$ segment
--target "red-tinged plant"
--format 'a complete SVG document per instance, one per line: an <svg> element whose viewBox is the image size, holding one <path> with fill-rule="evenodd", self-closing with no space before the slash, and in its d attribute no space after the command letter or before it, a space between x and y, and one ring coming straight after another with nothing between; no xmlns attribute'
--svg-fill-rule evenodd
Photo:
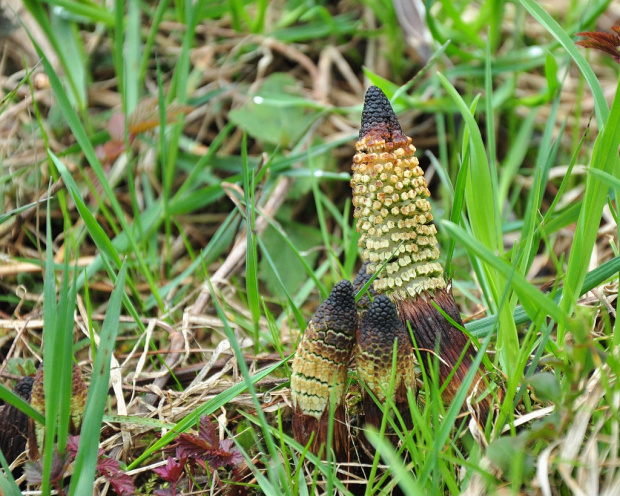
<svg viewBox="0 0 620 496"><path fill-rule="evenodd" d="M587 48L592 48L612 56L617 63L620 63L620 26L614 26L611 28L616 34L596 31L580 32L576 34L587 39L574 42L578 45Z"/></svg>
<svg viewBox="0 0 620 496"><path fill-rule="evenodd" d="M110 484L115 492L121 496L134 494L135 490L133 479L122 471L118 460L104 456L104 450L100 449L98 453L97 472L97 476L103 476ZM52 464L51 482L57 490L59 495L65 495L60 486L70 463L74 460L78 450L79 444L79 436L70 436L67 441L67 451L61 456L55 451ZM43 460L28 462L25 467L26 478L29 485L40 485L42 482L43 464Z"/></svg>
<svg viewBox="0 0 620 496"><path fill-rule="evenodd" d="M97 473L105 478L110 484L115 492L119 495L132 495L135 491L135 487L132 478L121 470L119 461L113 458L100 456L97 465Z"/></svg>
<svg viewBox="0 0 620 496"><path fill-rule="evenodd" d="M176 496L179 483L186 470L192 473L197 466L207 471L216 471L219 467L235 466L243 461L243 456L234 445L234 441L229 439L220 440L216 429L207 416L200 417L198 435L183 433L178 436L175 446L176 452L176 458L169 457L165 466L159 467L152 470L166 481L170 483L170 487L157 490L153 493L158 496ZM188 491L191 489L188 481Z"/></svg>
<svg viewBox="0 0 620 496"><path fill-rule="evenodd" d="M201 460L207 462L211 470L216 470L220 467L236 465L243 461L243 457L237 448L235 449L233 440L219 440L217 431L206 415L200 418L199 432L198 436L182 433L177 439L177 452L178 456L183 457L197 461Z"/></svg>
<svg viewBox="0 0 620 496"><path fill-rule="evenodd" d="M58 494L63 495L62 484L66 471L73 458L67 451L61 455L54 449L52 460L52 464L49 479L51 484L58 492ZM24 471L28 485L41 485L43 480L43 458L37 461L30 461L25 464Z"/></svg>
<svg viewBox="0 0 620 496"><path fill-rule="evenodd" d="M188 458L181 458L178 460L174 458L169 457L166 465L154 469L152 470L161 476L164 480L168 482L175 483L179 480L184 470L184 466Z"/></svg>
<svg viewBox="0 0 620 496"><path fill-rule="evenodd" d="M159 467L152 470L168 482L171 483L171 487L155 491L156 496L172 496L176 495L176 487L184 472L185 466L187 461L187 457L180 457L178 460L174 458L169 457L165 466Z"/></svg>

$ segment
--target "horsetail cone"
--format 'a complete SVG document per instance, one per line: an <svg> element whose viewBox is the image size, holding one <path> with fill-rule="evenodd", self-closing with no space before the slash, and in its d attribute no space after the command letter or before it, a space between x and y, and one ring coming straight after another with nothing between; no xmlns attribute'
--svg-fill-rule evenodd
<svg viewBox="0 0 620 496"><path fill-rule="evenodd" d="M293 363L291 379L291 392L293 408L293 433L296 440L304 445L308 444L311 436L315 432L315 437L310 448L314 454L318 454L327 441L329 426L329 412L333 409L335 413L333 429L333 447L337 460L346 461L348 452L348 434L345 422L344 397L347 379L348 366L353 348L356 330L358 326L358 318L353 287L349 281L342 281L335 285L329 296L319 307L311 320L297 349ZM330 401L335 402L332 409Z"/></svg>
<svg viewBox="0 0 620 496"><path fill-rule="evenodd" d="M357 220L356 227L361 236L358 244L363 248L362 257L368 262L367 271L373 275L388 260L386 270L374 281L374 289L380 292L393 294L396 298L405 298L446 286L442 266L438 263L439 253L429 199L430 195L422 170L419 166L411 138L404 135L387 98L379 88L373 86L368 89L365 100L360 137L356 144L356 153L353 159L351 186L353 190L354 215Z"/></svg>
<svg viewBox="0 0 620 496"><path fill-rule="evenodd" d="M29 434L29 417L24 413L11 404L6 404L0 407L0 449L5 457L9 466L25 450L27 441ZM33 385L33 377L24 377L14 387L13 392L29 403Z"/></svg>
<svg viewBox="0 0 620 496"><path fill-rule="evenodd" d="M359 139L356 144L356 153L353 159L351 183L357 230L361 235L359 242L368 273L375 274L385 264L385 268L374 281L374 289L392 300L405 327L410 326L417 346L423 356L432 357L439 342L439 375L443 384L459 362L459 366L444 394L444 400L451 400L472 363L474 351L469 345L467 337L446 319L434 306L433 301L460 326L462 321L451 291L444 278L442 265L438 261L440 255L429 200L430 195L423 171L419 165L411 138L405 135L386 96L379 88L371 86L366 93Z"/></svg>
<svg viewBox="0 0 620 496"><path fill-rule="evenodd" d="M373 394L380 404L384 405L389 395L406 422L410 424L410 412L407 397L407 390L416 388L416 381L414 355L411 341L394 304L386 295L380 295L373 300L368 309L363 315L357 337L355 359L358 377ZM376 427L380 426L383 414L382 410L373 397L363 388L362 401L367 423ZM391 384L393 356L395 344L396 361L395 378L392 390Z"/></svg>
<svg viewBox="0 0 620 496"><path fill-rule="evenodd" d="M84 415L88 389L78 366L73 362L72 369L72 387L70 403L69 433L73 435L79 435ZM44 371L44 366L42 362L39 366L34 378L30 400L30 405L42 413L45 414ZM31 422L30 447L30 458L37 459L41 449L42 451L45 435L45 427L37 423Z"/></svg>

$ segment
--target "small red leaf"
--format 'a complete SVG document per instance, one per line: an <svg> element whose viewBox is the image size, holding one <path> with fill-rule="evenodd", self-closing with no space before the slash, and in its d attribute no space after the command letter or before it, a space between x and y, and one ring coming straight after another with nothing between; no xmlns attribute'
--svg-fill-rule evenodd
<svg viewBox="0 0 620 496"><path fill-rule="evenodd" d="M208 453L206 457L210 467L212 470L216 470L217 468L226 466L231 465L235 465L243 461L243 457L239 451L235 447L231 451L223 450L225 449L213 450Z"/></svg>
<svg viewBox="0 0 620 496"><path fill-rule="evenodd" d="M116 113L110 117L107 128L111 138L114 141L124 142L125 138L125 119L123 113Z"/></svg>
<svg viewBox="0 0 620 496"><path fill-rule="evenodd" d="M192 435L183 433L178 436L177 441L177 456L185 458L200 459L204 459L206 452L211 449L211 445L197 437Z"/></svg>
<svg viewBox="0 0 620 496"><path fill-rule="evenodd" d="M110 484L116 493L122 496L134 494L135 490L134 484L132 478L122 471L120 469L120 464L118 460L108 457L102 457L100 452L100 457L97 464L97 470L99 474L103 475Z"/></svg>
<svg viewBox="0 0 620 496"><path fill-rule="evenodd" d="M172 488L173 487L169 487L167 488L155 490L153 494L156 496L177 496L176 489Z"/></svg>
<svg viewBox="0 0 620 496"><path fill-rule="evenodd" d="M182 433L177 437L177 457L182 457L189 458L195 461L207 461L212 470L229 465L235 465L243 461L243 457L239 451L234 445L234 441L230 440L219 440L216 429L206 415L200 418L199 436Z"/></svg>
<svg viewBox="0 0 620 496"><path fill-rule="evenodd" d="M183 473L184 469L185 461L178 461L171 457L169 457L165 466L158 467L152 470L159 475L165 480L169 482L173 483L177 482Z"/></svg>
<svg viewBox="0 0 620 496"><path fill-rule="evenodd" d="M80 436L78 435L72 435L68 437L67 442L67 451L71 454L74 459L76 455L78 450Z"/></svg>
<svg viewBox="0 0 620 496"><path fill-rule="evenodd" d="M210 447L215 448L219 445L219 439L215 428L206 415L200 418L200 423L199 436L201 440L204 440Z"/></svg>
<svg viewBox="0 0 620 496"><path fill-rule="evenodd" d="M60 456L54 448L52 459L51 473L49 479L52 484L59 482L63 477L71 459L71 458L67 452ZM36 461L30 461L26 463L24 471L29 485L39 485L42 483L43 467L43 459Z"/></svg>
<svg viewBox="0 0 620 496"><path fill-rule="evenodd" d="M130 476L122 472L118 472L114 477L106 477L112 487L117 494L122 496L127 495L133 495L135 492L135 488L133 480Z"/></svg>
<svg viewBox="0 0 620 496"><path fill-rule="evenodd" d="M575 43L586 48L592 48L612 56L616 62L620 62L620 26L613 26L612 29L616 34L594 31L576 33L578 35L587 39L576 41Z"/></svg>

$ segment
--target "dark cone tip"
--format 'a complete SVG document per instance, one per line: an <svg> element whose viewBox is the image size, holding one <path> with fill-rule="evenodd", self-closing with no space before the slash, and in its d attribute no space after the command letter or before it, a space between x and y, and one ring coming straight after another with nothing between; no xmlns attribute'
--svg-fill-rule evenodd
<svg viewBox="0 0 620 496"><path fill-rule="evenodd" d="M361 350L381 361L387 361L393 352L393 345L395 340L400 334L399 330L402 324L399 318L397 310L393 302L385 295L379 295L374 299L369 308L363 315L358 335L358 343Z"/></svg>
<svg viewBox="0 0 620 496"><path fill-rule="evenodd" d="M18 381L13 390L13 392L17 394L22 398L28 401L30 400L31 393L33 388L34 378L27 376Z"/></svg>
<svg viewBox="0 0 620 496"><path fill-rule="evenodd" d="M335 285L332 289L329 296L325 301L339 306L348 307L355 305L355 295L353 286L351 282L347 280L342 280Z"/></svg>
<svg viewBox="0 0 620 496"><path fill-rule="evenodd" d="M361 327L364 332L375 333L386 333L395 334L401 324L396 307L387 295L379 295L374 299L362 320Z"/></svg>
<svg viewBox="0 0 620 496"><path fill-rule="evenodd" d="M373 129L378 126L386 127L390 133L397 132L402 133L401 127L388 99L381 89L375 86L370 86L366 93L362 115L361 126L359 137L361 139Z"/></svg>
<svg viewBox="0 0 620 496"><path fill-rule="evenodd" d="M313 318L315 322L323 321L330 329L346 331L349 334L354 334L357 324L357 309L355 301L355 294L353 286L351 282L347 280L343 280L336 284L333 288L328 297L319 307Z"/></svg>
<svg viewBox="0 0 620 496"><path fill-rule="evenodd" d="M391 366L391 358L395 340L401 336L402 325L395 304L385 295L379 295L374 299L369 308L363 315L359 331L357 336L358 342L358 349L369 357L372 357L375 363L384 364L381 366Z"/></svg>

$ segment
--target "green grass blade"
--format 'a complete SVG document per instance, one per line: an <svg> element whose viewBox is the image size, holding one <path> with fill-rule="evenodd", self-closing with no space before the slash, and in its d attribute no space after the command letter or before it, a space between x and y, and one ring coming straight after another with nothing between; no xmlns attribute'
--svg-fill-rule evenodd
<svg viewBox="0 0 620 496"><path fill-rule="evenodd" d="M61 7L65 9L76 17L84 17L93 22L102 23L109 27L114 26L114 16L110 12L107 7L98 5L94 2L78 2L71 0L52 0L45 3L53 3L54 6Z"/></svg>
<svg viewBox="0 0 620 496"><path fill-rule="evenodd" d="M485 246L493 251L499 251L501 246L501 233L497 207L495 203L493 182L483 140L477 124L470 110L456 90L450 83L446 77L441 74L436 73L446 91L452 98L456 104L464 120L471 137L469 143L470 165L467 179L465 199L470 220L474 234Z"/></svg>
<svg viewBox="0 0 620 496"><path fill-rule="evenodd" d="M31 38L32 42L40 57L59 105L80 147L97 178L105 194L106 198L110 203L134 254L140 254L141 252L137 244L133 229L129 225L125 217L125 213L111 187L101 164L97 158L95 152L86 132L65 94L61 83L54 70L36 42ZM145 257L137 256L136 259L140 268L141 273L147 281L151 291L157 300L161 309L165 306L158 293L158 289L153 277L152 270L146 266Z"/></svg>
<svg viewBox="0 0 620 496"><path fill-rule="evenodd" d="M74 106L81 110L86 107L87 97L87 71L85 63L82 44L78 30L75 23L67 20L58 15L52 13L50 17L54 35L57 39L58 45L62 47L63 53L62 58L66 76L72 82L68 87L68 95L73 101Z"/></svg>
<svg viewBox="0 0 620 496"><path fill-rule="evenodd" d="M255 353L258 353L259 341L259 329L258 325L260 317L260 296L258 278L258 261L257 244L255 236L255 198L253 193L255 189L254 178L251 173L248 166L247 145L247 134L244 133L242 141L243 181L243 188L245 209L247 250L246 251L246 292L254 330Z"/></svg>
<svg viewBox="0 0 620 496"><path fill-rule="evenodd" d="M98 457L99 441L102 420L108 397L111 358L114 350L123 296L125 289L125 281L127 270L127 264L123 263L116 279L115 286L110 298L100 335L100 344L93 368L87 399L79 446L74 468L74 474L71 481L69 496L88 494L92 491Z"/></svg>
<svg viewBox="0 0 620 496"><path fill-rule="evenodd" d="M274 426L269 426L269 432L275 437L281 437L284 442L291 447L298 453L303 453L304 458L308 460L316 467L318 471L326 477L333 473L333 468L327 466L327 463L318 458L318 457L307 451L305 447L300 444L291 437L283 433L281 434ZM340 480L336 479L333 482L336 489L345 495L351 495L351 494ZM255 418L246 413L239 411L246 418L257 425L260 425L258 419Z"/></svg>
<svg viewBox="0 0 620 496"><path fill-rule="evenodd" d="M508 197L508 193L511 186L519 169L523 163L529 148L529 144L532 138L537 111L534 108L520 124L518 132L514 138L501 167L502 172L500 178L498 198L499 196L500 205L504 206Z"/></svg>
<svg viewBox="0 0 620 496"><path fill-rule="evenodd" d="M497 166L497 157L495 127L495 118L494 114L495 98L493 91L493 85L492 64L493 58L491 54L491 41L492 35L486 44L485 71L485 107L486 141L488 152L489 168L492 190L495 194L494 197L496 210L495 215L499 222L501 210L501 205L497 200L500 198L497 196L499 192ZM492 34L494 30L492 26L490 30ZM490 2L494 4L497 2Z"/></svg>
<svg viewBox="0 0 620 496"><path fill-rule="evenodd" d="M63 162L50 150L48 152L72 197L81 216L93 240L101 252L120 268L121 262L120 257L106 233L86 206L83 201L78 187Z"/></svg>
<svg viewBox="0 0 620 496"><path fill-rule="evenodd" d="M593 270L586 275L584 282L579 293L580 296L585 294L611 278L616 276L620 271L620 256L616 257ZM497 316L490 316L469 323L465 326L467 330L471 335L479 337L485 336L496 327ZM516 326L532 321L521 305L515 311L513 316ZM563 288L559 288L553 299L555 304L560 304Z"/></svg>
<svg viewBox="0 0 620 496"><path fill-rule="evenodd" d="M466 398L469 393L469 389L479 368L486 351L492 335L490 334L481 345L471 366L461 384L457 393L454 397L439 426L434 432L433 441L434 447L432 455L427 458L423 463L423 467L419 474L418 480L420 484L425 485L429 478L437 462L438 457L443 447L448 439L453 428L457 417Z"/></svg>
<svg viewBox="0 0 620 496"><path fill-rule="evenodd" d="M152 20L147 38L143 48L142 60L140 66L138 80L138 88L142 87L148 67L151 62L151 56L156 35L157 35L162 19L171 0L162 0L158 2L156 11L152 18Z"/></svg>
<svg viewBox="0 0 620 496"><path fill-rule="evenodd" d="M287 244L295 255L304 268L305 271L315 284L322 298L327 298L329 294L325 287L317 276L314 270L308 264L304 257L297 248L285 231L281 228L282 227L267 216L262 216L269 224L281 237L283 242ZM355 247L357 250L357 243Z"/></svg>
<svg viewBox="0 0 620 496"><path fill-rule="evenodd" d="M0 400L15 407L40 424L45 424L45 417L19 396L2 384L0 384Z"/></svg>
<svg viewBox="0 0 620 496"><path fill-rule="evenodd" d="M291 308L296 321L299 328L302 329L306 327L305 321L302 315L289 292L280 274L280 272L269 251L262 240L263 239L257 238L258 245L261 249L261 253L265 258L272 269Z"/></svg>
<svg viewBox="0 0 620 496"><path fill-rule="evenodd" d="M52 46L64 70L72 93L77 100L78 108L84 109L85 105L85 100L80 101L78 87L70 71L70 67L68 62L66 53L63 48L49 19L49 16L44 7L42 2L38 0L24 0L24 4L39 25ZM28 30L26 30L28 34L31 38L32 42L40 57L45 57L40 48L33 38ZM64 90L62 94L66 97ZM50 69L55 73L50 65Z"/></svg>
<svg viewBox="0 0 620 496"><path fill-rule="evenodd" d="M41 491L43 495L49 495L51 491L50 477L56 428L58 394L53 394L54 390L52 380L56 378L54 374L55 363L56 333L56 314L57 310L56 299L56 284L55 280L51 221L50 214L50 204L48 198L46 225L46 250L43 311L44 315L43 338L43 358L50 357L50 362L47 370L44 374L44 388L46 395L49 391L50 397L46 397L45 406L45 430L46 434L43 455L44 459Z"/></svg>
<svg viewBox="0 0 620 496"><path fill-rule="evenodd" d="M596 174L589 174L587 180L583 203L577 224L574 239L568 261L564 283L564 290L561 308L567 314L571 314L578 297L578 291L584 280L594 244L596 240L603 208L607 200L608 183L603 182ZM620 176L620 166L618 152L620 144L620 84L619 82L608 119L597 137L590 163L590 170L600 170L616 177ZM558 345L562 346L564 339L564 329L558 329Z"/></svg>
<svg viewBox="0 0 620 496"><path fill-rule="evenodd" d="M69 266L69 257L65 257L65 261L63 269L63 278L60 290L60 297L57 308L57 316L55 322L56 341L54 347L54 356L45 356L45 377L48 373L47 369L51 360L54 364L54 371L50 380L53 395L58 395L57 449L60 454L65 452L69 428L71 406L73 366L72 353L73 332L74 324L73 318L75 310L77 297L75 285L69 288L70 271ZM48 396L48 391L46 391L46 404ZM75 280L77 270L73 276Z"/></svg>
<svg viewBox="0 0 620 496"><path fill-rule="evenodd" d="M555 132L556 117L559 106L559 98L555 100L543 134L534 171L533 183L526 204L526 210L521 235L523 247L519 250L521 259L518 264L519 270L522 274L527 274L534 256L538 250L540 237L538 230L540 223L540 212L545 190L547 184L549 171L556 157L558 141L554 145L552 142ZM557 139L561 139L561 134Z"/></svg>
<svg viewBox="0 0 620 496"><path fill-rule="evenodd" d="M9 468L9 466L2 452L0 450L0 465L4 471L4 473L0 473L0 493L4 496L23 496L13 477Z"/></svg>
<svg viewBox="0 0 620 496"><path fill-rule="evenodd" d="M465 196L467 209L472 231L480 246L492 253L502 254L503 250L500 215L500 209L497 203L497 178L493 177L487 158L481 134L470 109L444 75L437 73L440 81L457 106L465 122L466 130L470 136L468 143L470 162L465 188ZM483 259L483 271L493 300L488 302L492 307L493 312L501 315L497 346L503 369L507 374L511 375L519 349L519 342L516 328L511 317L512 313L508 305L502 305L503 299L501 293L509 274L500 276L487 259ZM511 301L509 295L505 301Z"/></svg>
<svg viewBox="0 0 620 496"><path fill-rule="evenodd" d="M139 99L140 52L141 44L141 15L139 2L127 2L127 15L125 31L123 66L124 72L124 86L122 92L124 99L124 107L127 114L131 113L136 107ZM120 44L120 39L116 41Z"/></svg>
<svg viewBox="0 0 620 496"><path fill-rule="evenodd" d="M515 292L519 295L523 305L530 318L535 319L539 312L544 312L559 323L565 323L566 319L564 314L553 301L528 282L524 276L515 271L514 267L495 255L478 241L458 226L448 221L443 221L444 228L474 256L482 258L486 263L500 274L507 280L511 279L511 283ZM510 319L514 326L514 321L510 315Z"/></svg>
<svg viewBox="0 0 620 496"><path fill-rule="evenodd" d="M377 450L390 468L398 482L400 488L406 496L421 496L427 494L419 485L415 479L411 470L407 468L390 443L385 438L380 436L378 432L373 429L367 429L365 433L369 441Z"/></svg>

